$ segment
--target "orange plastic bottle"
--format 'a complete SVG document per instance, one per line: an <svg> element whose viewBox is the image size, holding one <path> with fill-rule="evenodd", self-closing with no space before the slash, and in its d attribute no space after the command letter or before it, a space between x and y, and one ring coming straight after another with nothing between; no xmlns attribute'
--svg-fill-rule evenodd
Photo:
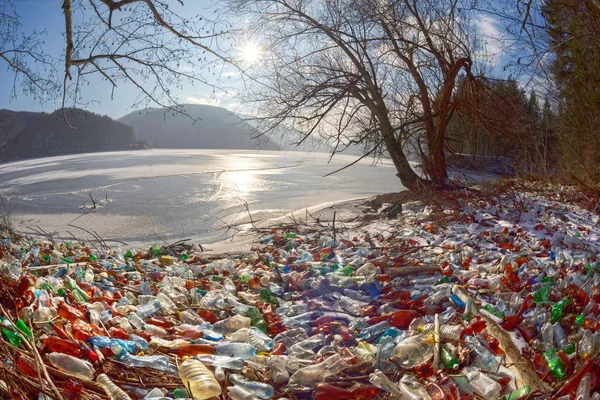
<svg viewBox="0 0 600 400"><path fill-rule="evenodd" d="M191 345L186 345L175 348L168 349L168 353L176 355L180 357L187 356L195 356L201 354L214 354L214 347L210 345L200 344L189 344Z"/></svg>
<svg viewBox="0 0 600 400"><path fill-rule="evenodd" d="M58 338L59 337L48 337L43 339L42 338L42 343L50 352L54 352L63 353L74 357L81 358L80 346L76 341Z"/></svg>
<svg viewBox="0 0 600 400"><path fill-rule="evenodd" d="M594 319L590 318L585 318L584 323L583 321L582 327L589 330L593 332L600 330L600 322Z"/></svg>
<svg viewBox="0 0 600 400"><path fill-rule="evenodd" d="M85 317L83 313L74 307L69 305L64 301L59 304L58 310L58 315L72 322L77 320L81 320Z"/></svg>

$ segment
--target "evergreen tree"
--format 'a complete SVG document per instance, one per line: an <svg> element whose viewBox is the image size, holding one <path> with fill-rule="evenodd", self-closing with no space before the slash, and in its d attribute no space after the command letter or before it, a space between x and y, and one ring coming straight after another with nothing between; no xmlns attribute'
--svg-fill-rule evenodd
<svg viewBox="0 0 600 400"><path fill-rule="evenodd" d="M589 183L600 182L600 106L600 9L594 5L592 0L547 0L543 8L546 18L549 44L554 50L554 57L551 67L560 94L559 107L559 137L562 150L562 163L566 172L577 180Z"/></svg>

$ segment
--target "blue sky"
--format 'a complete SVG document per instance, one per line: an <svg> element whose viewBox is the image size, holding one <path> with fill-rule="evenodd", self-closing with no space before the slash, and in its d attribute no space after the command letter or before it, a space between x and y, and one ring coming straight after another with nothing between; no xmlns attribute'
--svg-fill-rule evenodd
<svg viewBox="0 0 600 400"><path fill-rule="evenodd" d="M65 43L63 38L64 30L64 16L61 8L62 0L13 0L21 19L23 32L41 31L46 29L47 33L45 40L45 51L56 59L57 68L62 75ZM111 100L111 86L105 81L101 80L99 75L94 75L89 77L89 85L85 86L83 93L84 102L89 101L85 106L89 110L116 118L120 117L132 111L131 105L135 102L138 93L132 84L119 83ZM41 111L50 112L60 107L60 98L42 103L36 99L25 95L17 91L17 98L11 100L10 95L14 76L12 71L5 69L6 65L0 60L0 109L6 108L16 110ZM192 87L186 87L178 93L179 100L183 102L218 105L230 108L235 108L235 100L223 92L214 92L211 88L197 84ZM214 15L214 10L209 7L212 2L207 0L194 0L185 2L185 7L181 7L177 2L173 2L179 13L184 16L191 16L199 14L209 16Z"/></svg>
<svg viewBox="0 0 600 400"><path fill-rule="evenodd" d="M21 16L23 32L47 30L45 51L56 59L56 67L62 75L65 43L63 38L64 30L64 17L61 7L62 0L12 0L17 7L17 12ZM95 112L118 118L134 110L131 105L135 103L138 92L132 84L120 83L111 97L111 85L101 79L99 73L89 77L89 83L82 92L84 104L79 106ZM506 73L501 73L502 65L506 63L507 56L500 54L503 46L499 40L502 36L502 29L497 19L490 15L481 14L473 22L486 46L486 66L497 75L506 77ZM36 99L19 93L16 99L10 100L9 95L12 88L13 76L12 71L7 71L4 64L0 60L0 108L19 110L42 111L50 112L60 107L60 95L54 100L41 103ZM192 87L187 85L177 92L179 102L217 105L236 111L239 105L231 92L214 91L211 87L196 84ZM170 4L182 16L204 15L210 18L215 12L211 5L218 4L215 0L189 0L184 2L185 6L180 6L178 2L173 0ZM224 76L231 75L233 79L228 79L235 92L240 90L239 75L232 70L225 70Z"/></svg>

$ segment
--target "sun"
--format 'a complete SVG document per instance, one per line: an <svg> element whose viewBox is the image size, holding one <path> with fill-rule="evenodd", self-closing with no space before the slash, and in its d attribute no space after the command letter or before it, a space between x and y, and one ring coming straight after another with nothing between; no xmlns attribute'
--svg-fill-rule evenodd
<svg viewBox="0 0 600 400"><path fill-rule="evenodd" d="M258 63L261 57L263 52L260 46L254 42L246 42L240 49L242 61L248 64L254 64Z"/></svg>

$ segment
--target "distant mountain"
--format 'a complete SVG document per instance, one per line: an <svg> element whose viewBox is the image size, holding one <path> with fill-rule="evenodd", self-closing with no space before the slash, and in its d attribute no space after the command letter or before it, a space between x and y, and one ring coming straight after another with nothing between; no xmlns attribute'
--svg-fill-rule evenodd
<svg viewBox="0 0 600 400"><path fill-rule="evenodd" d="M136 137L147 142L150 147L157 148L212 149L250 149L279 150L280 146L267 137L262 137L256 140L251 137L256 134L256 130L234 113L223 108L206 105L190 104L180 106L185 114L175 112L167 109L149 108L133 112L119 119L119 121L133 127Z"/></svg>
<svg viewBox="0 0 600 400"><path fill-rule="evenodd" d="M2 145L22 131L28 126L34 123L41 118L47 115L46 113L16 111L1 109L0 112L0 147Z"/></svg>
<svg viewBox="0 0 600 400"><path fill-rule="evenodd" d="M68 154L107 151L135 149L144 148L143 144L135 138L132 128L111 118L80 109L72 108L66 110L67 119L75 129L70 128L63 118L61 109L51 113L35 113L0 110L0 161L11 161L15 160Z"/></svg>

